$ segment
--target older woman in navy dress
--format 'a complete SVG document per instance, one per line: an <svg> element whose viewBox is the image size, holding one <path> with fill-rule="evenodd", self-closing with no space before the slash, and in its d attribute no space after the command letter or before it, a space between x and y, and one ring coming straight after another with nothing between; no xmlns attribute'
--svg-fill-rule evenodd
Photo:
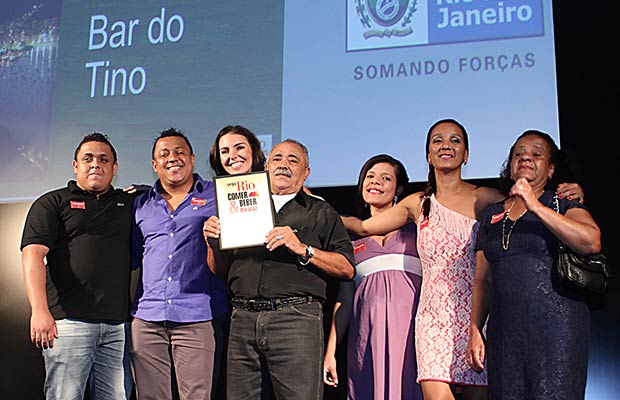
<svg viewBox="0 0 620 400"><path fill-rule="evenodd" d="M475 370L482 370L487 355L489 395L493 400L510 399L584 399L587 372L590 325L588 308L582 294L559 279L553 263L557 256L558 239L580 254L589 254L601 251L600 230L590 214L580 202L560 199L560 214L553 209L554 192L558 182L574 181L564 157L550 136L538 131L525 131L512 147L502 173L501 185L508 198L487 208L478 233L477 252L477 267L474 288L471 319L471 334L467 351L467 361ZM485 346L481 329L489 315L487 331L488 341Z"/></svg>

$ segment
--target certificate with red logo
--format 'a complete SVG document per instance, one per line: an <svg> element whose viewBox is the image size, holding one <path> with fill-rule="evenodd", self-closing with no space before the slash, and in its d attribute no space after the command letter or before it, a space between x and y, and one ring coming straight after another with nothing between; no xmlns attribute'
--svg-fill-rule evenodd
<svg viewBox="0 0 620 400"><path fill-rule="evenodd" d="M220 249L226 249L257 246L263 246L266 235L274 226L274 215L268 173L263 171L245 174L214 177L217 210L220 223Z"/></svg>

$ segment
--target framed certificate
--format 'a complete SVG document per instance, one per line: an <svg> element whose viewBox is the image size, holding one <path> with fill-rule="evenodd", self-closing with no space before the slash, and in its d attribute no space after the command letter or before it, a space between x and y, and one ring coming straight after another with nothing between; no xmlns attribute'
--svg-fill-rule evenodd
<svg viewBox="0 0 620 400"><path fill-rule="evenodd" d="M265 236L274 226L274 214L268 173L263 171L253 173L214 177L217 210L220 222L220 249L229 249L264 245Z"/></svg>

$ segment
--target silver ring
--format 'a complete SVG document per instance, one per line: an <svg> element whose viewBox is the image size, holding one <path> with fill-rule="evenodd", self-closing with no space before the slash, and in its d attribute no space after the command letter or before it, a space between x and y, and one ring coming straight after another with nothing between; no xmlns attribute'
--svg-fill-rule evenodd
<svg viewBox="0 0 620 400"><path fill-rule="evenodd" d="M277 239L278 241L282 239L282 236L281 235L277 235L276 237L276 241Z"/></svg>

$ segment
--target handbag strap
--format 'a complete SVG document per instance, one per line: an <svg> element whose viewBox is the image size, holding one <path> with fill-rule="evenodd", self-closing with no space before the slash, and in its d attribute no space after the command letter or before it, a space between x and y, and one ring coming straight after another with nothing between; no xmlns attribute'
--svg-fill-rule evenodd
<svg viewBox="0 0 620 400"><path fill-rule="evenodd" d="M554 210L559 214L561 214L560 209L559 202L559 198L556 190L554 194L553 199ZM565 246L563 242L560 239L556 237L558 242L558 251L560 252L564 252L565 250Z"/></svg>

